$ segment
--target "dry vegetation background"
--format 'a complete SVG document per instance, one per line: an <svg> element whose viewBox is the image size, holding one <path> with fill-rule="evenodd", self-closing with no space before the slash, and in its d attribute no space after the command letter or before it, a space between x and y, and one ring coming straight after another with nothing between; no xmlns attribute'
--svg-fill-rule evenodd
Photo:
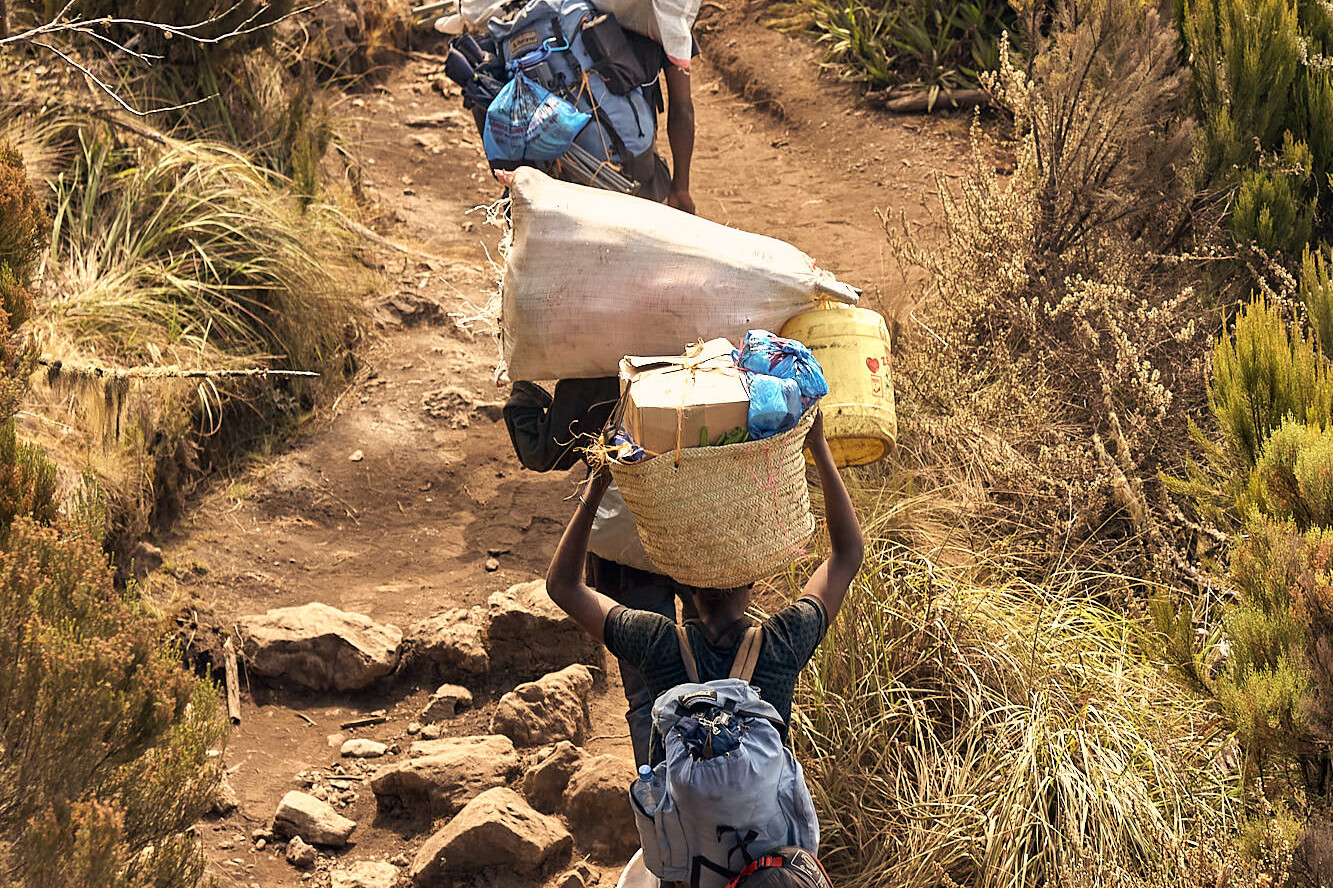
<svg viewBox="0 0 1333 888"><path fill-rule="evenodd" d="M881 87L926 91L943 106L957 88L983 87L993 103L974 129L973 165L958 183L942 181L944 246L927 251L900 219L883 220L898 261L928 270L935 290L907 320L895 363L903 437L893 462L851 473L871 550L854 597L800 687L796 741L821 809L826 858L840 886L944 886L1320 884L1333 878L1328 807L1333 767L1333 257L1329 245L1333 157L1333 6L1325 0L1077 0L941 3L931 0L809 0L773 8L783 27L812 32L839 73ZM129 544L172 520L185 490L213 464L255 448L314 408L356 362L362 296L377 283L355 258L360 170L329 109L407 30L403 8L376 3L290 15L288 6L83 3L64 14L209 24L172 36L128 22L14 40L62 11L39 3L13 4L0 51L0 289L5 321L0 440L0 880L29 885L194 886L204 871L188 827L208 804L216 776L206 752L221 731L212 686L185 673L157 612L125 581ZM319 368L322 382L180 378L151 402L133 395L126 376L150 368L233 370ZM94 89L40 41L95 72L125 103ZM213 43L239 22L273 25Z"/></svg>

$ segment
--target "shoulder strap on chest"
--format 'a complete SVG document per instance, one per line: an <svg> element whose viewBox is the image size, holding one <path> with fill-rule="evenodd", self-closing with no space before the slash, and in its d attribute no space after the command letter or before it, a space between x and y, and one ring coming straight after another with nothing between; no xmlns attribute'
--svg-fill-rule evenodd
<svg viewBox="0 0 1333 888"><path fill-rule="evenodd" d="M746 631L745 635L738 648L729 677L743 680L747 682L751 681L762 645L762 628L758 626L752 626Z"/></svg>
<svg viewBox="0 0 1333 888"><path fill-rule="evenodd" d="M698 684L699 680L697 665L690 645L685 626L677 624L676 630L681 656L687 676L690 682Z"/></svg>
<svg viewBox="0 0 1333 888"><path fill-rule="evenodd" d="M738 648L728 677L749 682L752 678L763 643L762 630L761 626L751 626L746 632ZM699 683L699 675L696 661L689 643L686 627L682 625L676 625L677 638L684 667L689 680L694 683Z"/></svg>

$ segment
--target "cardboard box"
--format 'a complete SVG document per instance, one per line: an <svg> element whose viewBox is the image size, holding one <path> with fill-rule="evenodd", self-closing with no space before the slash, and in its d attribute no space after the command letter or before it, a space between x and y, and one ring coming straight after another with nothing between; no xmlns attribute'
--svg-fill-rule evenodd
<svg viewBox="0 0 1333 888"><path fill-rule="evenodd" d="M699 447L701 430L706 428L711 441L733 429L746 426L750 400L739 371L731 361L732 342L720 338L690 346L684 355L651 357L626 356L620 363L621 388L626 402L623 424L638 444L651 454L665 453L676 449L678 438L682 448Z"/></svg>

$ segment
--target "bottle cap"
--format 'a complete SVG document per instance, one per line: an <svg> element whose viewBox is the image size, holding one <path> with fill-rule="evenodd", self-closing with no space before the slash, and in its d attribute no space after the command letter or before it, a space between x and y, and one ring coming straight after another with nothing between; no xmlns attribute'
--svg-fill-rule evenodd
<svg viewBox="0 0 1333 888"><path fill-rule="evenodd" d="M641 779L647 780L651 779L653 772L652 768L647 764L638 766L638 774Z"/></svg>

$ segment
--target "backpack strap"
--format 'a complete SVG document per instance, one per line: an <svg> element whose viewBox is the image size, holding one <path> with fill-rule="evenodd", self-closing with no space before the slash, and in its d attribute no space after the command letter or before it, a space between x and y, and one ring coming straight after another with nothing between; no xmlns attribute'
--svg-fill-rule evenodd
<svg viewBox="0 0 1333 888"><path fill-rule="evenodd" d="M692 683L699 683L699 676L697 666L684 625L676 625L676 631L682 659L687 676Z"/></svg>
<svg viewBox="0 0 1333 888"><path fill-rule="evenodd" d="M743 639L738 648L729 676L731 678L750 682L756 667L759 654L763 644L762 630L761 626L752 626L747 630Z"/></svg>

